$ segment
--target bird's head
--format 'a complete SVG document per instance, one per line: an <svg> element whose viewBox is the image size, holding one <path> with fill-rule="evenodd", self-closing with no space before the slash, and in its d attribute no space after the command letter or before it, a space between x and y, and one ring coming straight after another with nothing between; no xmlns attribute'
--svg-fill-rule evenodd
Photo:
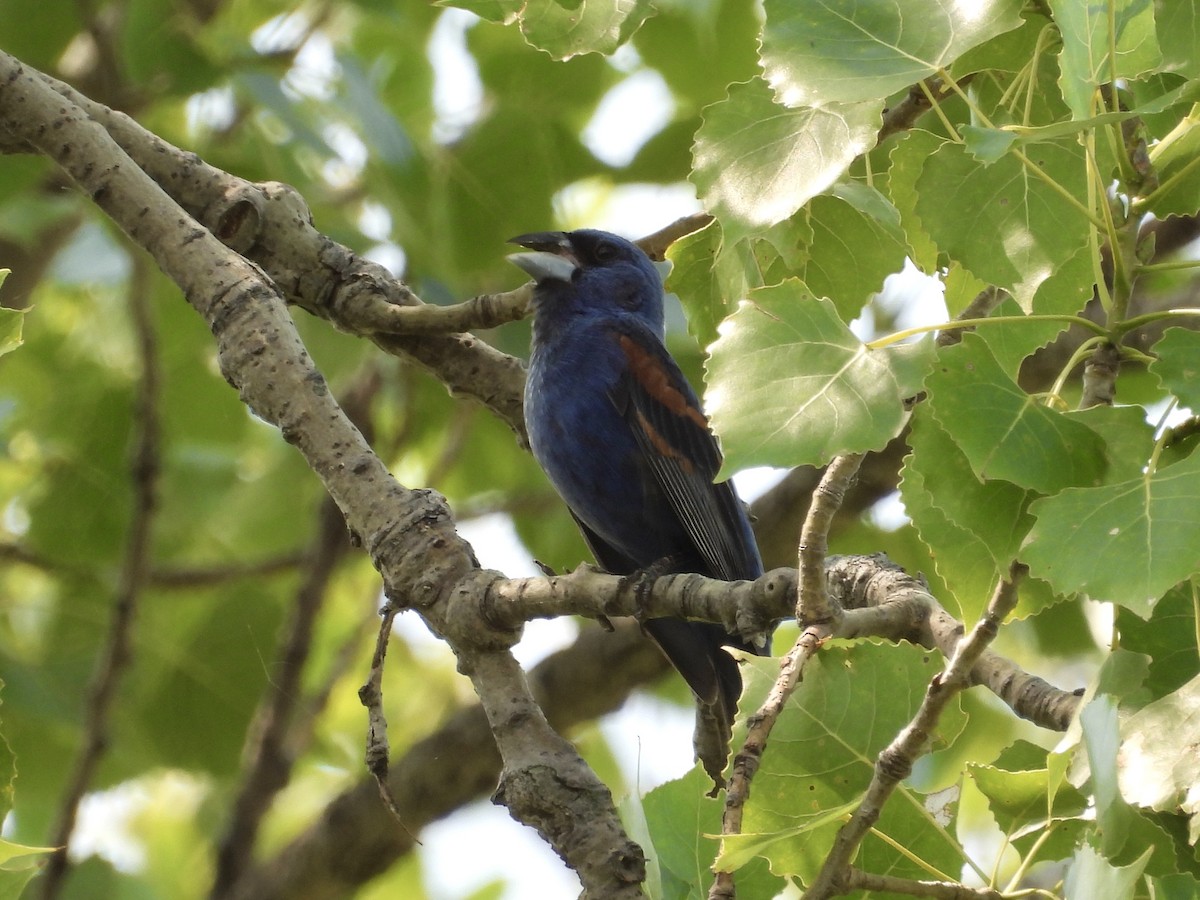
<svg viewBox="0 0 1200 900"><path fill-rule="evenodd" d="M513 238L509 241L530 251L510 255L508 259L533 277L538 287L535 297L535 314L558 316L634 316L661 333L663 320L663 285L659 270L641 249L628 240L604 231L586 229L569 232L544 232L525 234Z"/></svg>

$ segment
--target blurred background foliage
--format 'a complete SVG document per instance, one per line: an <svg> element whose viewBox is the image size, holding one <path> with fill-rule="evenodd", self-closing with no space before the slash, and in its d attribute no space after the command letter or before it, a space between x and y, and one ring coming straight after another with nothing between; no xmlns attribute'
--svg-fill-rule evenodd
<svg viewBox="0 0 1200 900"><path fill-rule="evenodd" d="M63 894L72 898L205 897L254 710L273 678L278 644L319 528L320 485L281 437L249 414L217 371L211 335L171 285L47 164L35 158L0 157L0 266L13 270L0 293L4 305L23 310L24 345L0 359L0 716L18 775L6 838L36 845L46 842L80 738L89 680L107 632L134 503L131 463L143 366L129 296L141 290L151 301L159 396L161 473L147 588L138 602L132 652L79 850L84 859ZM480 0L449 9L410 0L122 0L75 4L0 0L0 43L6 51L134 118L169 142L245 179L287 181L303 194L322 233L386 264L427 302L446 303L518 286L523 276L504 260L508 236L551 227L602 226L639 238L700 207L688 177L703 109L757 75L762 8L753 0L667 0L634 4L612 55L586 54L559 61L529 45L520 28L499 24L520 3ZM560 570L588 557L565 510L508 429L481 408L455 401L428 375L299 313L304 340L338 395L367 397L359 420L402 483L443 491L462 524L476 523L482 561L514 575L533 573L528 555L508 539L509 522L527 553ZM292 778L267 820L259 852L268 854L304 827L337 792L360 780L364 716L355 694L367 671L380 586L368 560L349 552L326 584L293 735L299 754ZM389 660L388 714L393 752L400 753L473 698L447 653L416 629L402 629ZM820 197L792 228L807 232L807 254L850 233L871 252L806 276L836 296L844 283L875 283L907 254L931 270L938 249L906 207L904 240L853 208L852 198ZM1005 629L999 649L1066 687L1086 682L1101 654L1081 604L1057 604ZM885 477L864 480L867 500L839 525L833 550L888 553L954 603L926 548L900 514L895 492L898 451ZM974 695L965 701L985 737L922 764L924 784L943 784L971 752L986 759L1028 728ZM638 737L588 725L573 735L617 796L648 786L634 765ZM713 338L733 294L671 312L670 343L694 383L702 379L702 343ZM923 131L864 155L852 173L888 171L892 199L915 189L920 159L938 144ZM360 897L448 895L421 852L362 889ZM675 707L683 769L690 753L686 691L671 678L657 689ZM529 325L517 322L483 336L506 353L525 355ZM512 868L478 885L478 896L520 895L523 873ZM796 236L783 228L763 266L796 267ZM953 268L947 280L952 314L983 284ZM783 530L766 550L768 566L793 564L796 533ZM1038 38L1033 26L1012 31L1008 52L1020 59ZM867 319L880 332L890 329L899 307L875 302ZM566 4L545 3L543 43ZM1004 67L1005 44L979 66ZM964 572L959 591L986 591ZM712 231L687 244L701 257ZM1177 291L1180 280L1162 275L1162 294Z"/></svg>

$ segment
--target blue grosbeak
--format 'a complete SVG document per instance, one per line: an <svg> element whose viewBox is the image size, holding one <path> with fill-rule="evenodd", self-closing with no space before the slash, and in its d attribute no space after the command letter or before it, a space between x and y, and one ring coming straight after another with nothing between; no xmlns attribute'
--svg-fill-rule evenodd
<svg viewBox="0 0 1200 900"><path fill-rule="evenodd" d="M508 257L535 279L533 338L525 400L525 418L533 454L570 509L599 565L612 574L631 574L649 568L659 572L693 572L726 580L755 579L764 571L745 510L730 482L713 483L722 458L696 395L664 345L663 285L657 268L639 247L615 235L595 230L525 234L510 241L533 251ZM742 683L736 661L720 648L725 644L757 653L766 652L715 624L662 618L645 621L644 627L687 682L697 699L696 752L718 785Z"/></svg>

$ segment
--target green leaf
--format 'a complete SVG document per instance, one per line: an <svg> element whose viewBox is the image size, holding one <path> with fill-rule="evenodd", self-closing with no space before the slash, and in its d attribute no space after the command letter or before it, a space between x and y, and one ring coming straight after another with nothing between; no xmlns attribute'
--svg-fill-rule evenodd
<svg viewBox="0 0 1200 900"><path fill-rule="evenodd" d="M586 53L610 54L626 42L653 11L648 0L580 0L576 3L567 4L554 0L526 0L519 14L520 30L531 45L550 54L554 59L563 60Z"/></svg>
<svg viewBox="0 0 1200 900"><path fill-rule="evenodd" d="M1051 820L1079 816L1088 806L1088 799L1069 786L1057 792L1052 804L1049 797L1050 775L1045 766L1045 754L1043 750L1042 766L1038 768L1013 770L998 766L968 765L967 774L989 802L989 807L998 824L1008 836L1035 824L1049 825Z"/></svg>
<svg viewBox="0 0 1200 900"><path fill-rule="evenodd" d="M890 153L891 164L888 172L887 193L892 203L898 211L909 249L909 255L917 266L927 273L936 271L938 248L924 227L916 210L919 194L916 188L916 183L928 157L944 143L945 139L928 131L912 129L896 142Z"/></svg>
<svg viewBox="0 0 1200 900"><path fill-rule="evenodd" d="M1159 900L1193 900L1200 895L1200 880L1188 873L1176 873L1152 879L1154 895Z"/></svg>
<svg viewBox="0 0 1200 900"><path fill-rule="evenodd" d="M689 330L702 348L717 340L719 324L753 288L761 286L763 282L758 261L748 240L724 246L720 222L714 221L705 228L672 244L667 254L673 265L666 284L668 290L677 294L687 314Z"/></svg>
<svg viewBox="0 0 1200 900"><path fill-rule="evenodd" d="M11 871L28 868L35 868L43 861L35 857L54 852L56 848L52 847L37 847L18 844L4 839L0 839L0 869Z"/></svg>
<svg viewBox="0 0 1200 900"><path fill-rule="evenodd" d="M961 344L945 350L927 380L934 417L961 447L978 479L1001 479L1041 493L1050 493L1068 486L1098 484L1104 471L1104 441L1092 430L1061 413L1039 404L1006 375L979 336L968 333ZM1076 590L1055 585L1066 592Z"/></svg>
<svg viewBox="0 0 1200 900"><path fill-rule="evenodd" d="M1172 214L1191 215L1200 210L1200 156L1200 102L1152 149L1150 156L1160 185L1147 199L1147 207L1157 215L1164 217Z"/></svg>
<svg viewBox="0 0 1200 900"><path fill-rule="evenodd" d="M1000 325L979 328L976 333L985 342L1005 374L1014 379L1018 378L1022 363L1037 350L1052 340L1067 327L1065 323L1030 319L1023 321L1007 322ZM1006 297L993 312L994 316L1020 317L1025 313L1011 297ZM1056 277L1057 273L1045 282L1039 296ZM963 278L974 278L964 270L960 270Z"/></svg>
<svg viewBox="0 0 1200 900"><path fill-rule="evenodd" d="M966 149L977 159L985 164L993 163L1008 152L1017 141L1017 135L1011 131L1003 129L987 128L971 125L965 125L960 129Z"/></svg>
<svg viewBox="0 0 1200 900"><path fill-rule="evenodd" d="M788 218L809 200L836 182L854 159L874 145L881 122L881 102L835 103L816 108L787 109L778 105L765 82L758 79L730 86L727 98L708 107L694 143L692 180L707 208L720 219L728 240L734 241Z"/></svg>
<svg viewBox="0 0 1200 900"><path fill-rule="evenodd" d="M926 403L913 415L908 441L913 453L905 460L905 473L919 471L934 506L942 510L950 521L976 536L989 551L996 570L1004 571L1017 554L1023 540L1034 522L1026 509L1033 498L1031 492L1005 480L982 480L977 478L962 450L932 416Z"/></svg>
<svg viewBox="0 0 1200 900"><path fill-rule="evenodd" d="M853 4L817 0L800 4L788 0L766 0L761 56L766 77L784 104L792 106L861 101L886 97L946 68L965 51L1021 24L1021 3L1016 0L981 0L968 6L951 0L913 0L902 5L874 0Z"/></svg>
<svg viewBox="0 0 1200 900"><path fill-rule="evenodd" d="M930 156L916 185L918 196L916 211L925 227L940 248L984 281L1008 289L1026 311L1030 310L1034 293L1061 263L1087 244L1089 219L1079 200L1086 197L1084 155L1075 142L1046 143L1030 148L1024 161L1011 153L990 164L983 164L961 145L946 144ZM1077 200L1069 200L1047 181L1051 181Z"/></svg>
<svg viewBox="0 0 1200 900"><path fill-rule="evenodd" d="M724 442L726 472L754 465L788 466L824 462L841 453L880 449L897 434L908 417L902 401L916 394L933 351L929 340L871 351L844 325L830 301L815 298L802 282L793 280L756 290L721 327L721 337L710 347L706 401L713 426Z"/></svg>
<svg viewBox="0 0 1200 900"><path fill-rule="evenodd" d="M1034 573L1062 591L1082 591L1096 599L1121 604L1144 618L1148 616L1159 596L1200 568L1200 454L1196 454L1170 467L1123 482L1092 488L1073 488L1034 503L1030 510L1037 519L1022 557Z"/></svg>
<svg viewBox="0 0 1200 900"><path fill-rule="evenodd" d="M1067 417L1086 425L1102 437L1104 441L1104 455L1106 462L1103 483L1112 484L1140 477L1153 451L1155 440L1154 427L1145 421L1145 410L1139 406L1096 406L1082 410L1073 410L1066 413Z"/></svg>
<svg viewBox="0 0 1200 900"><path fill-rule="evenodd" d="M1074 0L1047 0L1062 37L1062 47L1059 58L1061 70L1060 84L1063 96L1076 119L1086 119L1094 114L1093 100L1099 85L1125 78L1134 78L1155 68L1162 62L1156 35L1153 4L1136 0L1111 0L1098 4L1079 3ZM1109 51L1115 48L1115 58Z"/></svg>
<svg viewBox="0 0 1200 900"><path fill-rule="evenodd" d="M28 310L20 310L5 308L0 308L0 357L14 350L23 343L22 331L25 314ZM8 270L0 270L0 284L3 280L3 276Z"/></svg>
<svg viewBox="0 0 1200 900"><path fill-rule="evenodd" d="M1200 76L1200 56L1195 52L1200 43L1200 15L1193 0L1156 0L1154 7L1158 39L1163 57L1162 71L1175 72L1193 79Z"/></svg>
<svg viewBox="0 0 1200 900"><path fill-rule="evenodd" d="M949 314L953 317L961 316L974 300L989 286L958 263L952 263L943 279L944 285L944 299ZM988 332L998 332L1007 333L1010 328L983 329L983 336L989 337ZM1010 303L1016 309L1016 303L1009 298L1005 302ZM996 314L1004 314L1002 305ZM997 359L1002 358L997 353Z"/></svg>
<svg viewBox="0 0 1200 900"><path fill-rule="evenodd" d="M1019 27L996 36L963 54L953 65L952 73L957 80L969 74L991 70L1016 74L1034 57L1039 48L1039 42L1044 41L1043 32L1050 24L1037 8L1031 7L1024 10L1023 21Z"/></svg>
<svg viewBox="0 0 1200 900"><path fill-rule="evenodd" d="M931 677L941 669L940 657L906 644L861 643L848 648L829 646L805 668L805 677L789 700L772 733L772 752L765 755L745 812L743 834L755 835L774 872L809 880L821 863L841 822L836 815L858 799L872 777L876 755L906 723L919 705ZM935 802L903 784L874 829L942 871L956 871L962 860L949 833L936 825L926 806ZM866 839L856 862L867 870L917 878L921 869L884 841L873 836ZM770 660L751 659L744 670L749 693L763 696L778 675L778 665ZM953 741L966 723L956 699L943 713L934 742Z"/></svg>
<svg viewBox="0 0 1200 900"><path fill-rule="evenodd" d="M1117 701L1111 694L1098 694L1086 705L1079 716L1090 773L1091 784L1096 810L1096 821L1100 839L1101 850L1110 858L1120 852L1128 838L1133 813L1121 795L1118 785L1118 753L1120 742Z"/></svg>
<svg viewBox="0 0 1200 900"><path fill-rule="evenodd" d="M1192 579L1171 590L1157 603L1148 619L1143 619L1122 607L1118 607L1116 622L1122 648L1132 652L1144 654L1150 658L1149 671L1145 684L1153 700L1169 694L1200 673L1200 649L1197 645L1196 612L1198 607L1197 594L1200 589Z"/></svg>
<svg viewBox="0 0 1200 900"><path fill-rule="evenodd" d="M1125 867L1114 866L1096 849L1086 845L1079 848L1073 859L1064 884L1064 897L1068 900L1132 900L1135 888L1154 849L1149 847L1138 860Z"/></svg>
<svg viewBox="0 0 1200 900"><path fill-rule="evenodd" d="M903 268L907 249L896 209L878 191L861 184L841 184L833 187L833 194L813 198L802 214L812 233L805 264L795 271L815 296L831 298L840 315L847 321L857 317L872 295L882 290L885 279Z"/></svg>
<svg viewBox="0 0 1200 900"><path fill-rule="evenodd" d="M711 870L719 844L713 836L720 835L723 803L707 796L712 783L698 765L682 778L667 783L649 792L643 800L643 808L653 841L653 849L660 871L664 897L690 897L706 890L712 878ZM776 895L784 885L782 879L769 873L760 860L747 860L734 877L740 895L769 897Z"/></svg>
<svg viewBox="0 0 1200 900"><path fill-rule="evenodd" d="M1157 358L1149 366L1151 372L1159 378L1166 390L1178 398L1182 405L1200 410L1200 333L1188 328L1173 327L1167 329L1152 348Z"/></svg>
<svg viewBox="0 0 1200 900"><path fill-rule="evenodd" d="M951 598L941 597L942 603L959 619L969 621L979 617L999 579L991 549L977 536L950 521L944 512L936 506L921 471L913 466L912 454L905 461L899 490L906 512L928 550L937 574L952 594ZM958 602L956 610L950 600Z"/></svg>
<svg viewBox="0 0 1200 900"><path fill-rule="evenodd" d="M1189 843L1195 844L1200 837L1200 753L1180 752L1180 748L1200 747L1200 676L1196 676L1176 691L1136 711L1123 725L1121 750L1118 767L1121 795L1133 804L1158 810L1173 811L1180 809L1190 818Z"/></svg>

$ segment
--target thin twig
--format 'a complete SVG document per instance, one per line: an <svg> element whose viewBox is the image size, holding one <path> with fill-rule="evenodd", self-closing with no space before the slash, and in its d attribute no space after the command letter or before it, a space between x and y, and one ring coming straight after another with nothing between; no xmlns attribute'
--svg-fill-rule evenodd
<svg viewBox="0 0 1200 900"><path fill-rule="evenodd" d="M394 620L400 609L388 600L380 612L381 620L368 680L359 690L359 699L368 712L368 730L365 755L366 767L376 782L380 796L385 806L399 825L408 832L388 781L389 758L390 758L386 718L383 711L382 679L388 644Z"/></svg>
<svg viewBox="0 0 1200 900"><path fill-rule="evenodd" d="M870 873L851 866L847 878L847 890L865 890L869 892L888 892L941 900L1001 900L1005 896L997 890L986 888L972 888L960 883L941 881L915 880L889 875Z"/></svg>
<svg viewBox="0 0 1200 900"><path fill-rule="evenodd" d="M825 576L825 562L828 551L828 536L833 520L843 501L847 490L863 461L863 453L839 456L830 463L814 493L813 502L801 532L799 547L799 585L796 612L797 620L804 626L835 623L842 610L830 601Z"/></svg>
<svg viewBox="0 0 1200 900"><path fill-rule="evenodd" d="M661 229L636 241L637 245L653 260L663 260L670 245L681 238L707 227L713 220L713 215L706 213L695 213L680 218Z"/></svg>
<svg viewBox="0 0 1200 900"><path fill-rule="evenodd" d="M971 673L986 648L996 635L1000 624L1014 608L1018 599L1017 585L1025 569L1015 562L989 602L986 612L967 637L961 641L943 671L934 677L917 712L909 723L878 756L873 777L859 805L847 823L840 828L828 855L805 895L806 900L821 900L849 891L850 866L863 840L878 820L884 805L900 782L910 774L915 761L927 748L941 714L953 697L971 684Z"/></svg>
<svg viewBox="0 0 1200 900"><path fill-rule="evenodd" d="M131 658L132 633L139 600L146 585L150 568L152 528L157 504L160 428L159 417L160 369L150 296L152 280L149 262L140 254L133 254L134 265L129 290L129 300L141 368L136 397L133 426L135 434L130 473L133 490L133 506L124 556L116 589L108 633L91 678L84 707L83 739L63 796L49 845L59 848L48 858L41 887L42 900L53 900L62 890L69 867L68 850L80 803L108 746L111 726L110 714L118 686Z"/></svg>
<svg viewBox="0 0 1200 900"><path fill-rule="evenodd" d="M838 457L829 465L815 491L801 534L799 554L797 618L805 628L781 661L779 674L767 698L759 709L749 718L747 736L734 761L722 817L722 835L741 834L745 804L749 800L751 783L760 766L771 731L801 679L804 667L825 640L832 635L843 614L840 605L830 599L825 574L829 530L847 489L863 459L863 454L851 454ZM733 872L717 870L708 900L731 900L735 895Z"/></svg>

